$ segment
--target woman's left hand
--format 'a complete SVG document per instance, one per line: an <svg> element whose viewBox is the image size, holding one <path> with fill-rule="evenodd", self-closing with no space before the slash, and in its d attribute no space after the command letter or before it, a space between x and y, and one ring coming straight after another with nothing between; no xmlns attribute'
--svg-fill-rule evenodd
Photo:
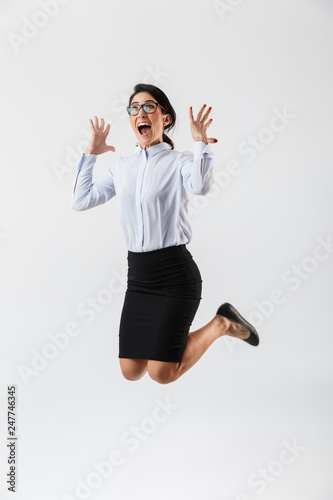
<svg viewBox="0 0 333 500"><path fill-rule="evenodd" d="M206 130L213 120L211 119L206 122L206 121L210 112L212 108L208 108L208 109L204 115L203 114L206 105L203 105L198 114L195 121L193 115L192 106L189 110L190 126L192 136L195 141L202 141L206 143L206 144L211 143L215 143L219 141L215 138L207 138Z"/></svg>

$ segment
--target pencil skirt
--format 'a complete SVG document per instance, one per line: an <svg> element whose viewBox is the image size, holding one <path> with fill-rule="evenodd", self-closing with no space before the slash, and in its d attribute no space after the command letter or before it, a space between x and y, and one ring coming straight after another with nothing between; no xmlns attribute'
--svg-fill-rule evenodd
<svg viewBox="0 0 333 500"><path fill-rule="evenodd" d="M186 245L184 244L145 252L134 252L128 251L128 264L127 287L120 319L119 334L119 358L146 359L173 362L181 362L186 344L189 330L200 303L202 288L202 281L199 269Z"/></svg>

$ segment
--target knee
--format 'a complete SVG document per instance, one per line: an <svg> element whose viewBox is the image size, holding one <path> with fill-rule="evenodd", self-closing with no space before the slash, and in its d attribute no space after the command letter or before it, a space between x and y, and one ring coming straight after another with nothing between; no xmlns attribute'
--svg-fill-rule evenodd
<svg viewBox="0 0 333 500"><path fill-rule="evenodd" d="M176 370L172 367L160 365L151 366L150 367L148 363L148 373L152 380L153 380L160 384L168 384L173 382L177 380L178 378L178 374Z"/></svg>
<svg viewBox="0 0 333 500"><path fill-rule="evenodd" d="M131 366L123 362L120 362L121 371L123 376L126 380L132 381L136 381L142 378L148 369L145 367Z"/></svg>
<svg viewBox="0 0 333 500"><path fill-rule="evenodd" d="M145 373L141 373L139 374L124 370L122 370L122 374L125 379L131 381L136 381L142 378L144 374Z"/></svg>

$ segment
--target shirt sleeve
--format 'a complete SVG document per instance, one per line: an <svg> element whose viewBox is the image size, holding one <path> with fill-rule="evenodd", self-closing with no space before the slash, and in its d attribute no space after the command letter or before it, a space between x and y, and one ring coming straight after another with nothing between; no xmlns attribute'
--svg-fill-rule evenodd
<svg viewBox="0 0 333 500"><path fill-rule="evenodd" d="M214 155L209 144L202 141L195 141L195 148L194 155L192 152L188 151L183 152L181 156L181 173L184 187L189 193L200 195L204 195L209 191L213 181L213 170L212 168L214 160Z"/></svg>
<svg viewBox="0 0 333 500"><path fill-rule="evenodd" d="M111 169L109 168L107 173L103 176L99 178L96 182L92 183L93 167L97 158L97 154L82 154L82 156L78 167L78 171L73 188L72 197L72 207L74 210L81 211L86 210L105 203L116 195L113 174Z"/></svg>

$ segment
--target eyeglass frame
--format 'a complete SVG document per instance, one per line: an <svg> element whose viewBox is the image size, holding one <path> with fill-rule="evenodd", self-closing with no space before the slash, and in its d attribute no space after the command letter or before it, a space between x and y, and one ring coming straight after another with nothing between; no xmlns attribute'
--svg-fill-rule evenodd
<svg viewBox="0 0 333 500"><path fill-rule="evenodd" d="M137 113L133 115L130 114L129 109L129 108L133 107L132 105L128 106L126 106L126 109L130 117L131 116L137 116L139 114L141 107L142 109L145 105L149 105L150 104L145 102L144 104L139 105L138 104L139 108ZM154 111L151 113L145 112L148 114L152 114L156 112L158 106L164 110L167 114L167 112L159 103L154 101L150 101L150 103L153 103L157 105Z"/></svg>

